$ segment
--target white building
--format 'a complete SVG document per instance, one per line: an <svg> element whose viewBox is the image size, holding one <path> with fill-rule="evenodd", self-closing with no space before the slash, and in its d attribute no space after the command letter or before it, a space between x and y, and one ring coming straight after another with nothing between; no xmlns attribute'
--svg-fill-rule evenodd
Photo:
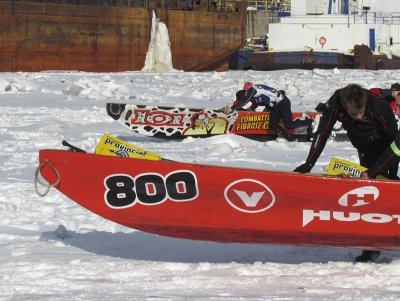
<svg viewBox="0 0 400 301"><path fill-rule="evenodd" d="M291 17L281 17L281 23L269 23L269 47L276 51L283 50L311 48L315 50L331 50L347 52L357 44L366 44L374 51L386 52L390 50L395 51L400 50L400 0L291 0Z"/></svg>

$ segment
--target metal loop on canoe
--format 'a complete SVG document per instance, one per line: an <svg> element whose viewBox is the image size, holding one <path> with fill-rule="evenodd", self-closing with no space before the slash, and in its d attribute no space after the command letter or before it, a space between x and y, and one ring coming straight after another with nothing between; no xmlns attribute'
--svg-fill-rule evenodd
<svg viewBox="0 0 400 301"><path fill-rule="evenodd" d="M51 163L51 162L46 159L36 168L35 173L35 179L34 183L35 187L35 190L38 195L43 197L44 196L48 193L51 187L54 187L58 185L60 181L60 175L57 169ZM46 183L41 180L39 176L40 172L40 171L46 164L53 170L57 177L56 181L53 183ZM38 188L38 183L42 186L46 187L45 192L41 193Z"/></svg>

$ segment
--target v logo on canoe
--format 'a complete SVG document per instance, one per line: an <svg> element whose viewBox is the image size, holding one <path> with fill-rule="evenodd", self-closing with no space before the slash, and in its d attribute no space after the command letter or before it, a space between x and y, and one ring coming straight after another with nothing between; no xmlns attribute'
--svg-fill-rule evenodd
<svg viewBox="0 0 400 301"><path fill-rule="evenodd" d="M233 189L235 192L245 204L248 207L256 207L256 206L262 197L264 195L265 191L259 192L253 192L250 196L247 192L234 189Z"/></svg>
<svg viewBox="0 0 400 301"><path fill-rule="evenodd" d="M275 196L271 189L266 185L260 181L253 179L240 179L230 183L224 190L224 196L229 205L239 211L247 213L259 213L269 209L274 205L275 201Z"/></svg>

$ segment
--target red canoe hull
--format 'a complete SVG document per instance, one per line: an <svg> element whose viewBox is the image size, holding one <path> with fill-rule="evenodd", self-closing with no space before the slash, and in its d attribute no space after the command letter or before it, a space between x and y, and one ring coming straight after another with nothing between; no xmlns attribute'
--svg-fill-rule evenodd
<svg viewBox="0 0 400 301"><path fill-rule="evenodd" d="M104 218L129 227L151 233L179 238L225 242L294 244L299 245L351 247L381 249L400 249L400 208L398 197L400 190L400 182L394 181L350 179L282 172L255 170L173 162L148 161L70 152L58 150L40 150L40 162L46 162L39 172L50 183L56 182L57 177L51 165L59 172L59 183L56 188L75 202Z"/></svg>

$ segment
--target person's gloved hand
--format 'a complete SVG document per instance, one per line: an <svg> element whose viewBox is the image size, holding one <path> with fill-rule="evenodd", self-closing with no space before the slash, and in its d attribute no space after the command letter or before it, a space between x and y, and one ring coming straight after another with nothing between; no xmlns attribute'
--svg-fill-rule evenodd
<svg viewBox="0 0 400 301"><path fill-rule="evenodd" d="M284 90L279 90L277 94L277 102L279 102L285 98L285 94L286 95Z"/></svg>
<svg viewBox="0 0 400 301"><path fill-rule="evenodd" d="M276 104L278 102L274 101L270 101L269 106L271 108L273 108Z"/></svg>
<svg viewBox="0 0 400 301"><path fill-rule="evenodd" d="M228 104L223 108L223 112L226 114L230 114L233 110L232 109L232 105L234 104Z"/></svg>
<svg viewBox="0 0 400 301"><path fill-rule="evenodd" d="M309 173L311 171L312 167L313 166L309 163L305 163L299 166L294 169L294 172L303 173Z"/></svg>

